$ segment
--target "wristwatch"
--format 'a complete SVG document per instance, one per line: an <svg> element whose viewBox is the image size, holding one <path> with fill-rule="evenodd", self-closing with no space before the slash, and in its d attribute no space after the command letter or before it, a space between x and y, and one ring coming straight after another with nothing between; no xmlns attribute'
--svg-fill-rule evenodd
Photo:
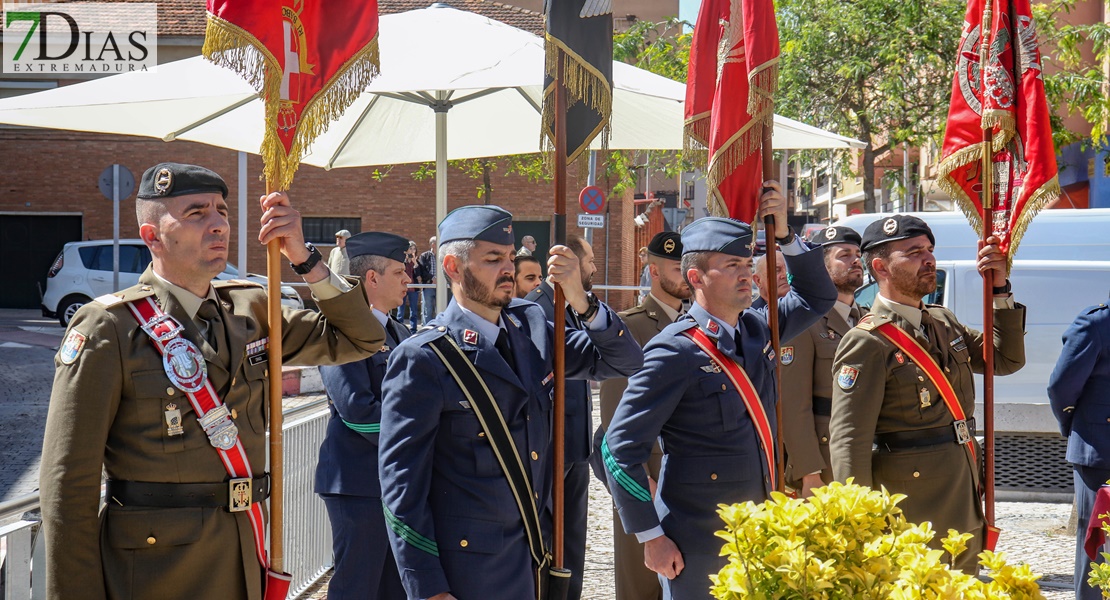
<svg viewBox="0 0 1110 600"><path fill-rule="evenodd" d="M796 234L792 226L788 226L788 233L785 237L781 238L775 238L776 243L780 245L785 245L793 242L796 236Z"/></svg>
<svg viewBox="0 0 1110 600"><path fill-rule="evenodd" d="M599 311L600 305L599 301L595 295L591 292L587 292L586 294L588 302L588 307L586 311L581 313L574 311L579 320L583 322L589 321Z"/></svg>
<svg viewBox="0 0 1110 600"><path fill-rule="evenodd" d="M1000 287L992 287L993 295L1002 295L1006 294L1011 293L1012 288L1010 280L1006 278L1005 284Z"/></svg>
<svg viewBox="0 0 1110 600"><path fill-rule="evenodd" d="M313 244L305 242L305 247L309 250L310 254L308 258L301 264L290 264L293 271L299 275L306 275L322 260L322 256L318 249Z"/></svg>

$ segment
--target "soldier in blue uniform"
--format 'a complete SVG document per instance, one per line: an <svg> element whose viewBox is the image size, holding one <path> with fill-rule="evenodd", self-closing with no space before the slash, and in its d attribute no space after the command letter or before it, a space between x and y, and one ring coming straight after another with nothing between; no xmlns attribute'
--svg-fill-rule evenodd
<svg viewBox="0 0 1110 600"><path fill-rule="evenodd" d="M565 566L572 571L571 582L568 596L569 600L577 600L581 596L586 545L588 508L589 466L592 432L592 407L590 384L584 380L567 381L565 396L566 405L564 502L565 506ZM592 277L596 271L592 247L577 235L567 235L567 245L579 259L583 287L588 293L592 287ZM554 288L545 280L524 298L540 305L549 321L554 321ZM569 327L582 329L572 310L568 306L566 321Z"/></svg>
<svg viewBox="0 0 1110 600"><path fill-rule="evenodd" d="M752 230L745 224L729 219L707 217L694 222L682 232L682 269L696 300L687 314L655 336L645 347L645 367L630 379L602 444L602 457L624 529L645 544L645 564L660 575L665 599L709 598L710 577L726 563L719 555L722 541L713 534L723 526L717 514L717 504L764 500L774 488L774 473L767 458L774 453L774 440L764 440L758 433L760 414L765 415L768 439L775 428L775 362L766 310L751 310ZM798 335L833 307L837 294L824 267L821 250L809 250L786 224L785 206L778 183L771 182L760 202L760 214L774 214L777 225L775 234L794 278L792 289L778 304L780 335L784 341ZM727 373L687 336L700 330L729 362L739 365L750 380L759 398L751 398L751 412ZM662 469L654 499L644 467L658 437L663 453Z"/></svg>
<svg viewBox="0 0 1110 600"><path fill-rule="evenodd" d="M427 328L399 345L390 360L384 385L379 460L385 516L403 584L410 598L450 599L533 598L537 591L535 568L518 502L471 403L438 356L436 344L446 336L461 349L493 396L533 490L532 499L543 516L551 500L552 462L552 326L537 304L513 298L514 253L511 214L496 206L467 206L451 212L439 225L442 273L449 278L453 301ZM600 379L631 374L643 365L637 344L614 313L582 288L579 261L566 246L555 246L550 251L548 269L552 281L563 286L568 303L585 328L566 332L566 377L574 379ZM550 534L550 518L545 516L541 527Z"/></svg>
<svg viewBox="0 0 1110 600"><path fill-rule="evenodd" d="M410 335L408 328L388 314L403 303L410 281L403 264L409 241L393 233L367 232L350 237L346 243L350 274L360 279L374 316L386 331L386 342L378 352L365 359L343 365L321 367L320 371L329 399L330 417L326 436L321 446L314 491L322 496L331 524L333 540L334 572L329 584L329 599L340 600L348 598L362 600L404 600L405 595L388 540L382 508L377 462L383 380L390 351Z"/></svg>
<svg viewBox="0 0 1110 600"><path fill-rule="evenodd" d="M1049 381L1048 392L1052 409L1060 425L1062 434L1068 438L1067 460L1074 467L1074 483L1078 518L1075 575L1076 599L1093 600L1102 598L1101 592L1087 584L1091 560L1085 553L1084 542L1097 492L1110 478L1110 429L1106 426L1110 418L1110 406L1106 390L1110 387L1110 308L1104 303L1083 310L1063 336L1064 347ZM1096 562L1105 562L1099 555Z"/></svg>

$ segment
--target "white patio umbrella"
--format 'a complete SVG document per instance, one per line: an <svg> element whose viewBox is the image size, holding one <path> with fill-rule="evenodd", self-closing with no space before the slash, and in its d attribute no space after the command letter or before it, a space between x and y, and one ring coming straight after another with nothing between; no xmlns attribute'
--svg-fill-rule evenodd
<svg viewBox="0 0 1110 600"><path fill-rule="evenodd" d="M380 23L381 74L314 145L302 163L327 168L437 161L436 223L446 215L446 160L533 153L540 150L540 108L542 97L544 50L542 37L472 13L440 5L382 17ZM241 77L198 56L158 66L153 72L127 73L0 101L0 123L18 125L185 140L254 153L260 148L264 125L262 101ZM611 147L615 149L672 150L682 148L684 84L615 61ZM862 143L775 115L775 149L843 148L862 147Z"/></svg>

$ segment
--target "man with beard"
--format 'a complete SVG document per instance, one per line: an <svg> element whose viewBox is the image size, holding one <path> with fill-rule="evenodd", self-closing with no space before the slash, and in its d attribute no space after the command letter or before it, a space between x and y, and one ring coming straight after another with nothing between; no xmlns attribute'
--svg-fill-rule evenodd
<svg viewBox="0 0 1110 600"><path fill-rule="evenodd" d="M810 244L822 248L825 266L837 290L837 301L833 308L805 332L781 347L783 438L786 456L785 473L787 486L799 491L803 497L812 496L811 490L832 481L832 471L829 461L829 418L831 413L832 361L840 340L860 320L862 314L854 299L854 292L863 282L859 234L850 228L833 226L811 235Z"/></svg>
<svg viewBox="0 0 1110 600"><path fill-rule="evenodd" d="M688 313L653 338L645 347L644 367L631 377L600 448L624 530L644 543L644 564L659 575L665 598L684 600L709 598L710 576L727 564L720 553L718 504L765 500L776 487L775 450L775 359L766 310L750 310L753 232L748 225L732 219L709 217L695 221L682 231L683 253L681 267L695 299ZM757 216L774 215L777 226L774 234L795 277L793 290L778 304L780 335L785 341L797 336L833 306L837 294L821 262L820 252L806 247L787 225L785 203L778 182L766 181ZM653 498L645 468L657 439L664 453L657 492Z"/></svg>
<svg viewBox="0 0 1110 600"><path fill-rule="evenodd" d="M331 524L334 566L328 594L332 600L397 600L405 597L386 533L377 464L382 382L391 350L410 335L409 328L388 315L404 301L410 281L404 262L410 246L404 237L385 232L364 232L351 237L346 243L350 273L361 281L374 316L386 331L386 343L380 351L365 359L343 365L320 367L320 374L328 394L330 415L325 438L320 447L314 491L322 497Z"/></svg>
<svg viewBox="0 0 1110 600"><path fill-rule="evenodd" d="M384 384L379 461L385 516L403 584L410 598L449 599L534 598L537 590L536 567L529 538L534 521L521 515L537 515L545 547L549 545L552 460L553 327L535 303L513 298L514 253L511 214L496 206L466 206L449 213L439 227L441 272L448 277L454 302L425 329L408 339L392 353ZM548 270L552 282L562 286L570 309L583 328L566 330L565 366L568 379L598 379L631 374L643 364L641 352L616 315L583 288L579 260L567 246L554 246L549 253ZM473 373L480 385L460 387L441 352L459 351L465 356L467 373ZM479 419L475 404L490 396L501 416L497 423ZM508 429L508 450L498 443L497 431Z"/></svg>
<svg viewBox="0 0 1110 600"><path fill-rule="evenodd" d="M541 266L538 259L530 255L518 255L514 258L515 270L514 278L515 282L514 293L517 298L523 298L542 284L543 280Z"/></svg>
<svg viewBox="0 0 1110 600"><path fill-rule="evenodd" d="M619 314L638 344L644 346L667 326L677 320L683 310L683 301L690 298L692 292L682 275L680 261L683 249L680 234L673 232L662 232L653 237L647 248L646 265L651 279L651 289L641 304ZM643 545L638 542L635 536L624 532L620 525L619 515L615 509L613 513L615 581L616 600L654 600L663 596L657 575L643 564ZM628 382L628 378L614 378L602 382L600 388L601 419L602 424L595 434L595 451L599 447ZM662 452L656 441L646 466L650 483L658 480ZM591 461L600 479L607 484L599 452L595 452Z"/></svg>
<svg viewBox="0 0 1110 600"><path fill-rule="evenodd" d="M576 600L581 596L586 545L588 507L589 461L592 445L592 398L589 381L582 379L567 382L565 396L566 409L565 450L565 485L564 489L566 566L572 573L568 599ZM583 289L589 292L592 287L592 278L596 271L592 247L581 237L572 234L567 236L567 246L578 257ZM554 289L549 281L544 281L524 298L539 304L549 321L554 321ZM582 326L568 305L566 319L567 327L580 330Z"/></svg>
<svg viewBox="0 0 1110 600"><path fill-rule="evenodd" d="M1019 370L1025 363L1023 335L1024 307L1014 304L1006 274L1006 259L993 235L979 245L977 269L993 281L994 329L991 341L981 332L965 327L944 306L924 305L921 299L936 289L935 238L925 222L910 215L895 215L871 223L862 236L863 261L880 288L870 314L844 336L837 349L832 374L837 384L833 388L830 427L830 456L835 479L842 482L851 477L859 484L908 496L899 506L911 522L931 521L938 536L932 543L937 548L948 529L974 534L965 551L956 558L956 566L970 573L977 572L977 555L984 547L985 525L980 498L981 449L976 442L973 415L975 407L973 372L983 372L983 343L994 342L994 372L1002 376ZM941 387L952 391L955 398L942 396Z"/></svg>
<svg viewBox="0 0 1110 600"><path fill-rule="evenodd" d="M270 332L265 289L242 280L212 281L226 267L229 239L227 185L217 173L196 165L161 163L143 173L136 200L137 230L153 259L135 286L88 303L73 317L58 353L42 451L40 482L46 553L45 597L60 599L131 598L261 600L266 562L264 502L269 494L266 435L270 376L276 376L266 358ZM385 332L372 315L359 281L331 273L316 248L304 242L301 218L283 191L262 197L259 242L275 241L312 291L320 311L282 309L282 360L301 365L337 364L361 359L380 349ZM106 474L105 505L101 509L102 473Z"/></svg>

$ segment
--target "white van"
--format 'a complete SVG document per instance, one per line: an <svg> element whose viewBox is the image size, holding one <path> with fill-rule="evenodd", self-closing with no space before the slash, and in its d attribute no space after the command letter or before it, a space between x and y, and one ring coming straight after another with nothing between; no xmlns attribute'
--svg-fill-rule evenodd
<svg viewBox="0 0 1110 600"><path fill-rule="evenodd" d="M1015 374L995 377L996 485L1001 497L1049 500L1071 500L1072 471L1065 461L1066 440L1060 436L1056 421L1049 407L1046 389L1049 376L1062 350L1061 336L1083 308L1106 301L1110 292L1110 261L1087 260L1014 260L1010 276L1015 300L1026 306L1026 365ZM944 305L969 327L983 331L982 279L973 260L943 260L937 259L938 288L925 302ZM857 291L857 301L865 306L872 304L878 284L870 283ZM977 421L982 424L982 377L977 375ZM1072 239L1095 237L1096 229L1085 229L1087 236L1072 235ZM1023 256L1024 245L1018 251L1018 257Z"/></svg>
<svg viewBox="0 0 1110 600"><path fill-rule="evenodd" d="M1063 260L1110 261L1110 209L1055 209L1041 211L1032 221L1018 247L1014 259L1037 260ZM919 217L929 225L936 240L935 256L937 260L974 260L979 237L962 212L919 212L909 214ZM850 215L837 221L834 225L851 227L862 235L867 225L892 213Z"/></svg>

